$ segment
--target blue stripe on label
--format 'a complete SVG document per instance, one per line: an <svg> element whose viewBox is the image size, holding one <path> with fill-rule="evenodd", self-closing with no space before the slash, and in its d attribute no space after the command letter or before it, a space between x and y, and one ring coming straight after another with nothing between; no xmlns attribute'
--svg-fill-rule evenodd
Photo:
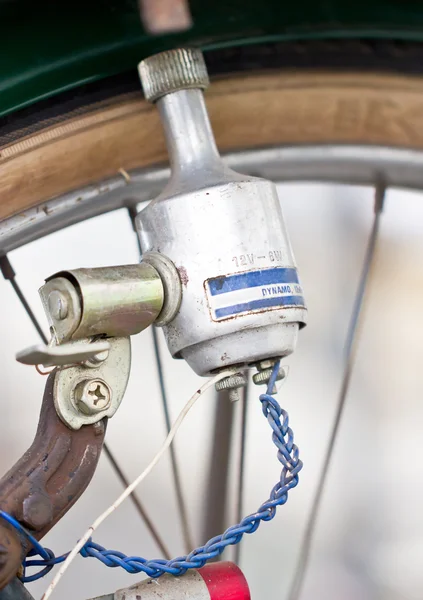
<svg viewBox="0 0 423 600"><path fill-rule="evenodd" d="M276 267L257 271L253 271L232 275L219 277L208 280L208 287L211 295L214 296L225 293L242 289L265 285L284 283L299 283L296 268L288 268Z"/></svg>
<svg viewBox="0 0 423 600"><path fill-rule="evenodd" d="M278 297L263 299L221 308L215 310L215 317L218 319L235 315L245 312L255 311L267 308L282 306L300 306L304 308L305 304L303 296L287 296L283 297Z"/></svg>

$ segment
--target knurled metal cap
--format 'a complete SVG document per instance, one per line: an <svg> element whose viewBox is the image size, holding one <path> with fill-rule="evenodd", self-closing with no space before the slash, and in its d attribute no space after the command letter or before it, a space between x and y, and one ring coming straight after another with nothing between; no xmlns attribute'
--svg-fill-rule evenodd
<svg viewBox="0 0 423 600"><path fill-rule="evenodd" d="M138 67L139 74L145 97L149 101L153 103L165 95L183 89L204 89L208 87L209 83L209 79L203 55L199 49L177 49L164 52L154 55L142 61Z"/></svg>

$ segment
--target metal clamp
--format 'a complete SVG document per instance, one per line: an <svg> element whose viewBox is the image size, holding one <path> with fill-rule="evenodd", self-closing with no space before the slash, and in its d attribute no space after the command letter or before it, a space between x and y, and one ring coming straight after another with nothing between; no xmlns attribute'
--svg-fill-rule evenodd
<svg viewBox="0 0 423 600"><path fill-rule="evenodd" d="M48 346L36 345L19 352L15 358L23 364L61 367L55 380L54 393L54 403L60 419L70 428L75 430L114 415L122 400L129 378L131 357L130 336L141 331L153 323L163 313L164 318L171 318L179 306L181 293L179 276L174 265L165 259L154 261L154 256L151 263L158 262L158 269L146 261L139 264L90 269L79 269L61 272L49 278L39 291L52 333L52 338ZM165 301L165 294L160 272L163 270L167 296L173 296ZM172 279L176 281L172 288L167 281Z"/></svg>
<svg viewBox="0 0 423 600"><path fill-rule="evenodd" d="M70 428L76 430L81 428L81 426L95 423L106 417L111 418L119 407L124 395L129 378L131 361L131 346L129 337L122 338L111 338L107 340L109 347L107 358L97 364L91 362L68 366L59 370L55 379L54 388L54 402L57 413L62 421Z"/></svg>
<svg viewBox="0 0 423 600"><path fill-rule="evenodd" d="M152 265L144 262L139 264L87 269L78 269L61 272L49 278L39 291L47 317L55 338L58 344L72 340L76 340L98 335L106 335L110 337L122 337L137 334L153 323L161 311L164 300L164 293L160 275Z"/></svg>

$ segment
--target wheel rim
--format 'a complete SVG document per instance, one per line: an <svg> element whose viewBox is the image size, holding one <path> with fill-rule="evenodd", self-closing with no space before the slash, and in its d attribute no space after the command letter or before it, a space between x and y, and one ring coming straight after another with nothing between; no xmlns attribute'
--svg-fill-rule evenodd
<svg viewBox="0 0 423 600"><path fill-rule="evenodd" d="M255 176L271 179L278 182L287 181L331 182L360 185L374 185L382 182L385 187L395 187L415 189L423 189L423 151L373 146L335 145L322 145L304 146L295 146L239 152L225 155L226 161L233 169ZM70 192L6 219L0 223L0 253L4 254L39 238L89 218L124 207L134 207L155 197L164 186L169 176L167 167L146 170L122 171L119 175L103 182Z"/></svg>

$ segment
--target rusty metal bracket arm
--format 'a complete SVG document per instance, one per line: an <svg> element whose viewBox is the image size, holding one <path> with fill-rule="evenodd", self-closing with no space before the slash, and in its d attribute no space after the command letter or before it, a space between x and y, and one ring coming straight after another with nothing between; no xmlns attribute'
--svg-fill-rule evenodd
<svg viewBox="0 0 423 600"><path fill-rule="evenodd" d="M32 445L22 457L0 481L0 509L10 514L26 527L37 540L41 539L64 515L82 495L92 478L100 456L106 429L107 418L91 425L84 426L77 430L71 430L59 419L54 406L53 393L54 383L58 372L56 369L47 380L37 431ZM30 550L27 540L23 539L7 522L0 521L0 590L17 575L24 558Z"/></svg>

